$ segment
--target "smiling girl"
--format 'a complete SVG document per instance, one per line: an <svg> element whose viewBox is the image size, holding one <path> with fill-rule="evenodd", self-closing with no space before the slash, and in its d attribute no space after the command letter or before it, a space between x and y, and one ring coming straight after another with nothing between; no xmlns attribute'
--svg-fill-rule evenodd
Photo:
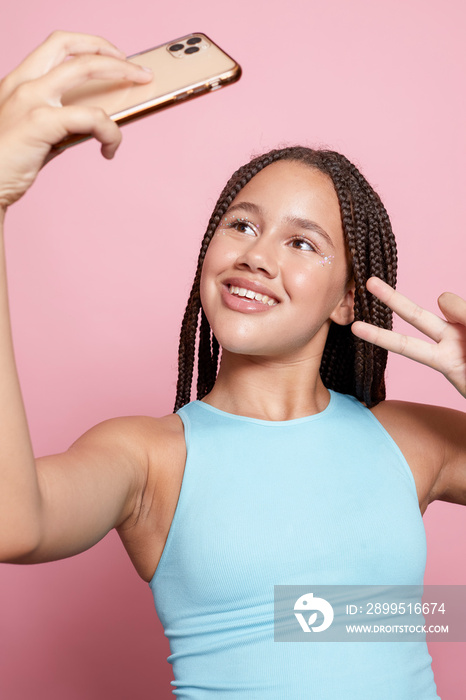
<svg viewBox="0 0 466 700"><path fill-rule="evenodd" d="M466 504L466 421L461 413L442 408L385 400L384 370L388 348L439 370L466 396L466 302L451 293L439 297L443 319L425 311L393 290L396 274L396 251L388 216L377 195L356 168L338 153L293 147L261 155L235 172L219 198L205 235L181 333L176 413L160 418L129 417L109 420L91 429L63 453L34 460L13 357L5 278L2 274L0 343L1 419L0 560L25 564L67 557L87 549L115 527L139 575L150 584L161 621L170 640L177 696L184 698L295 698L379 700L430 700L437 697L426 643L281 644L274 641L273 598L275 585L422 585L425 562L425 538L421 515L435 498ZM117 126L98 109L61 106L61 94L93 77L143 82L151 78L101 38L56 32L0 85L0 200L1 214L29 188L54 146L70 133L91 133L101 142L103 155L112 158L121 139ZM391 332L391 308L436 342L408 339ZM190 401L198 335L198 400Z"/></svg>

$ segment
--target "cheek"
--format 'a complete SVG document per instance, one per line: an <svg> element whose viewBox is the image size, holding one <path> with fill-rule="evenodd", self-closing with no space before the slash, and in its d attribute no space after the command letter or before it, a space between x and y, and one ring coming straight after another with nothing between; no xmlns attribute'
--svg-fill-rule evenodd
<svg viewBox="0 0 466 700"><path fill-rule="evenodd" d="M290 269L286 279L286 286L288 293L296 299L300 299L307 305L311 299L316 303L320 298L320 303L324 305L326 310L334 305L344 292L346 283L346 266L328 256L327 260L320 257L304 269L300 268Z"/></svg>
<svg viewBox="0 0 466 700"><path fill-rule="evenodd" d="M223 266L223 257L224 257L216 244L214 236L207 250L201 272L200 285L200 294L202 306L206 312L209 305L209 292L215 291L216 279Z"/></svg>
<svg viewBox="0 0 466 700"><path fill-rule="evenodd" d="M205 282L205 281L211 274L216 265L216 258L218 257L216 253L216 247L214 242L215 234L208 247L205 255L203 264L201 272L201 281L200 279L201 288Z"/></svg>
<svg viewBox="0 0 466 700"><path fill-rule="evenodd" d="M238 255L238 250L228 239L224 237L221 231L214 235L208 247L204 261L201 276L201 286L206 280L210 281L233 265Z"/></svg>
<svg viewBox="0 0 466 700"><path fill-rule="evenodd" d="M320 292L325 292L328 286L329 280L329 269L322 270L317 260L312 260L307 266L297 265L293 267L289 266L283 276L285 286L291 296L307 300L315 296Z"/></svg>

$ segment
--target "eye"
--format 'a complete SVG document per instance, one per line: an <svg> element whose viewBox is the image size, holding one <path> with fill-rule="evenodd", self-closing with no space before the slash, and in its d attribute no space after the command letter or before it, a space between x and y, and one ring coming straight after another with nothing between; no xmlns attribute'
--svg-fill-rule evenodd
<svg viewBox="0 0 466 700"><path fill-rule="evenodd" d="M316 248L309 240L303 237L298 236L291 239L289 243L290 247L299 250L307 251L316 252Z"/></svg>
<svg viewBox="0 0 466 700"><path fill-rule="evenodd" d="M254 225L246 219L236 218L234 220L226 224L226 227L248 235L256 235L256 229Z"/></svg>

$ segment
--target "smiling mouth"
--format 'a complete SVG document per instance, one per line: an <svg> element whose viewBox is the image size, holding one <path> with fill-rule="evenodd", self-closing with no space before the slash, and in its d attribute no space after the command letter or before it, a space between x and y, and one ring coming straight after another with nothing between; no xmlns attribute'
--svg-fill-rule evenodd
<svg viewBox="0 0 466 700"><path fill-rule="evenodd" d="M265 305L271 306L275 306L278 302L274 299L264 294L259 293L249 289L232 285L228 285L228 290L231 295L246 298L252 300L257 301Z"/></svg>

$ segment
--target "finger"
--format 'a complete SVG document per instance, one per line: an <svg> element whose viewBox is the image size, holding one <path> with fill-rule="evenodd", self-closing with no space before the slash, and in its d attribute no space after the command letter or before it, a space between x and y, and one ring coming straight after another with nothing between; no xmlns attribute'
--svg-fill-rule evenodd
<svg viewBox="0 0 466 700"><path fill-rule="evenodd" d="M0 142L0 163L1 167L0 190L0 208L5 209L18 200L33 183L41 167L60 152L60 148L51 150L51 146L61 143L71 134L82 134L86 136L93 136L100 142L103 156L108 159L112 158L121 141L121 133L118 127L101 109L75 106L58 109L50 106L41 106L33 110L13 127Z"/></svg>
<svg viewBox="0 0 466 700"><path fill-rule="evenodd" d="M105 81L104 87L108 86L108 81L123 82L148 83L152 78L152 74L140 66L136 64L111 57L97 57L85 55L72 59L56 67L45 75L33 81L23 83L16 90L10 101L9 112L16 120L19 116L35 106L45 103L53 106L60 107L63 94L91 80L100 80Z"/></svg>
<svg viewBox="0 0 466 700"><path fill-rule="evenodd" d="M101 143L101 151L103 156L108 159L112 159L121 141L121 132L118 126L108 116L104 111L98 108L66 107L59 110L45 108L38 110L36 115L37 133L42 133L42 139L52 141L58 143L70 136L75 134L92 135Z"/></svg>
<svg viewBox="0 0 466 700"><path fill-rule="evenodd" d="M91 35L58 31L52 34L38 47L25 58L20 65L5 78L2 84L2 97L6 97L10 94L22 83L42 76L71 56L75 56L84 54L108 56L121 59L125 59L125 54L105 39Z"/></svg>
<svg viewBox="0 0 466 700"><path fill-rule="evenodd" d="M390 351L404 356L433 368L437 370L437 346L420 339L414 338L385 329L380 328L364 322L358 321L353 323L351 329L355 336Z"/></svg>
<svg viewBox="0 0 466 700"><path fill-rule="evenodd" d="M54 50L62 53L62 60L70 55L87 54L98 54L112 56L119 58L125 58L125 53L112 43L102 37L85 33L56 31L51 34L43 45L50 45Z"/></svg>
<svg viewBox="0 0 466 700"><path fill-rule="evenodd" d="M366 284L368 291L373 294L378 298L404 320L436 342L440 340L446 326L446 322L435 314L424 309L394 289L389 285L377 277L371 277Z"/></svg>
<svg viewBox="0 0 466 700"><path fill-rule="evenodd" d="M54 68L50 73L29 85L36 85L40 91L45 83L51 95L57 98L67 91L84 83L89 80L118 81L124 81L140 83L150 82L152 75L147 69L131 62L110 57L103 57L97 58L85 55L66 62Z"/></svg>
<svg viewBox="0 0 466 700"><path fill-rule="evenodd" d="M438 301L439 307L447 320L452 323L458 323L466 326L466 300L457 295L450 292L445 292L439 297Z"/></svg>
<svg viewBox="0 0 466 700"><path fill-rule="evenodd" d="M153 74L145 68L137 64L110 57L101 57L97 58L86 55L68 61L53 69L48 75L36 82L41 87L42 81L47 83L48 88L55 98L60 98L66 92L85 83L89 80L100 80L105 81L145 83L150 82Z"/></svg>

